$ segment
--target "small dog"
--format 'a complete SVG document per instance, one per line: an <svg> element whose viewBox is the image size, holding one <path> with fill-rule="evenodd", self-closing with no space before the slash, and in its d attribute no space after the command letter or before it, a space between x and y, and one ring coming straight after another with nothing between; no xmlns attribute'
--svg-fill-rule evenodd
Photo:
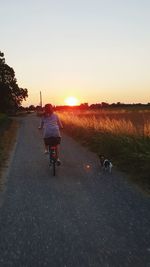
<svg viewBox="0 0 150 267"><path fill-rule="evenodd" d="M103 170L108 172L111 173L113 165L112 164L110 160L106 159L103 155L99 155L100 162L102 169Z"/></svg>

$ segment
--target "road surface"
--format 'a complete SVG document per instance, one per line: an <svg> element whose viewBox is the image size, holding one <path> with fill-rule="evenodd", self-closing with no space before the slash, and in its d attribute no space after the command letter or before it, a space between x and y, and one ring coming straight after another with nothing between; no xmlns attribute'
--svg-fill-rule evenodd
<svg viewBox="0 0 150 267"><path fill-rule="evenodd" d="M52 267L130 267L146 267L150 266L150 199L138 191L132 186L127 183L122 174L114 170L111 175L102 173L100 169L96 155L83 148L71 138L64 134L61 149L61 153L62 165L57 168L57 176L53 178L51 170L48 165L48 160L47 156L43 154L43 145L40 132L37 128L39 119L34 115L30 115L20 119L20 126L16 146L7 176L7 184L0 210L0 267L41 267L45 266Z"/></svg>

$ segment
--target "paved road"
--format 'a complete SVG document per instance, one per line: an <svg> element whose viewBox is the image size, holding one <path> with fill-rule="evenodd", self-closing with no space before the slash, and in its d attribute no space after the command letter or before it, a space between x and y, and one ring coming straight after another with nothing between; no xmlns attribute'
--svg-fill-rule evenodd
<svg viewBox="0 0 150 267"><path fill-rule="evenodd" d="M146 267L150 266L150 199L146 197L125 182L121 174L115 172L111 175L103 174L100 170L96 156L89 152L67 136L63 136L62 149L63 152L61 156L63 163L59 168L55 178L51 175L51 171L48 166L48 159L43 153L43 146L40 133L37 128L39 119L32 115L21 119L17 145L13 157L8 176L7 189L3 197L3 201L0 210L0 267L41 267L45 266L52 267L127 267Z"/></svg>

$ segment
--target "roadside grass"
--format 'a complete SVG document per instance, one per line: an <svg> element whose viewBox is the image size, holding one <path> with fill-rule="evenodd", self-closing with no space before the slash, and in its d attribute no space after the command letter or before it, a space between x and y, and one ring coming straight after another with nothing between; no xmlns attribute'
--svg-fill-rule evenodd
<svg viewBox="0 0 150 267"><path fill-rule="evenodd" d="M2 113L0 113L0 126L1 126L7 122L8 120L8 116L6 114Z"/></svg>
<svg viewBox="0 0 150 267"><path fill-rule="evenodd" d="M3 176L2 175L3 171L7 165L7 162L9 158L10 151L15 141L16 132L17 132L18 125L17 121L9 118L4 114L0 114L0 137L1 135L0 142L0 190L1 192L4 188L5 182L7 182L3 180Z"/></svg>
<svg viewBox="0 0 150 267"><path fill-rule="evenodd" d="M92 151L98 154L102 154L109 158L118 169L124 172L128 175L129 180L139 186L146 193L150 194L150 121L147 119L141 123L139 123L139 117L136 118L137 114L135 114L135 118L131 120L127 120L121 116L121 119L110 118L108 113L104 118L104 113L101 117L99 113L97 116L89 114L84 116L84 112L80 113L69 113L64 112L58 113L64 125L65 131L77 140L82 144L88 147Z"/></svg>

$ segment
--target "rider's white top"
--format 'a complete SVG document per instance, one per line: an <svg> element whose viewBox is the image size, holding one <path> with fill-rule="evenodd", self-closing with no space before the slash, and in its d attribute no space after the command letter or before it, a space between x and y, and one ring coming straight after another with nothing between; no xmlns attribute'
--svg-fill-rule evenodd
<svg viewBox="0 0 150 267"><path fill-rule="evenodd" d="M60 134L60 130L58 129L62 128L62 125L57 114L53 113L53 114L45 116L42 117L41 122L41 126L43 129L43 138L55 137L59 137L61 136Z"/></svg>

